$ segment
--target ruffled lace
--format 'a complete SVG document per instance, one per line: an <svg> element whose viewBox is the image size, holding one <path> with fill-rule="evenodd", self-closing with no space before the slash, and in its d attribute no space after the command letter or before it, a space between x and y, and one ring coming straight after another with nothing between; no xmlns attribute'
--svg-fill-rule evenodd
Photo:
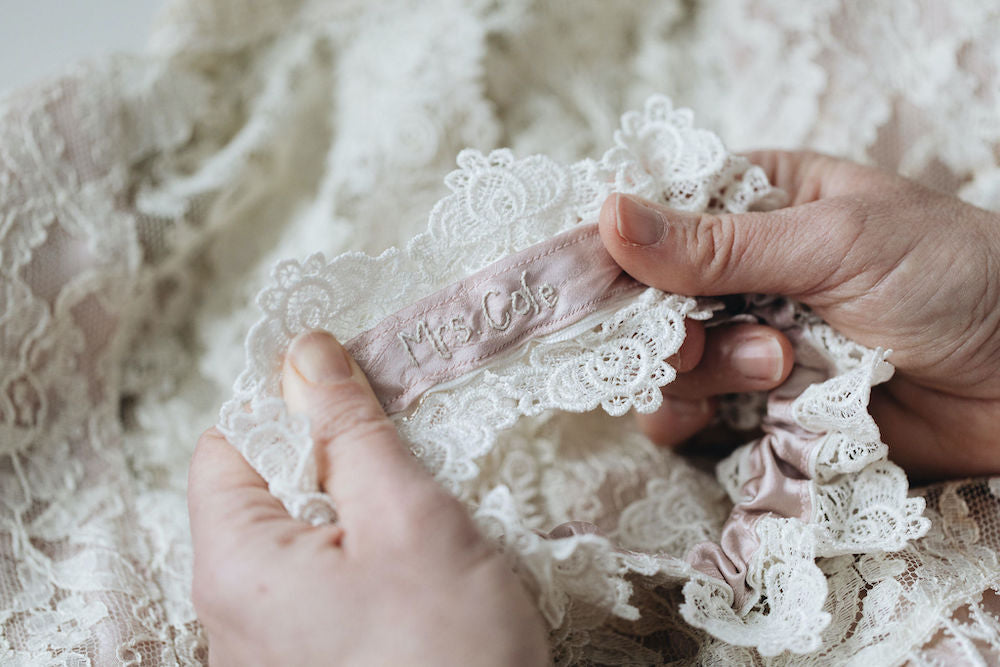
<svg viewBox="0 0 1000 667"><path fill-rule="evenodd" d="M885 459L886 449L867 410L871 387L890 378L893 372L882 349L868 350L849 341L793 303L758 306L761 320L784 331L793 342L797 361L792 374L783 386L771 393L763 421L764 437L739 449L718 465L718 477L735 505L718 543L698 544L687 560L710 578L697 577L685 586L686 603L680 610L687 620L736 645L755 645L763 655L775 655L787 649L801 654L815 651L831 618L826 608L827 582L814 559L845 554L898 551L930 530L923 498L907 498L908 485L903 471ZM702 598L719 596L729 600L733 610L702 603Z"/></svg>

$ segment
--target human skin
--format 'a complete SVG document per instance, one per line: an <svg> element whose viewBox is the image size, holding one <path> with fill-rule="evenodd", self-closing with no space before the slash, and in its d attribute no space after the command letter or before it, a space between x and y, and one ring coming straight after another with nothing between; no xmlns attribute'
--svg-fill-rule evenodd
<svg viewBox="0 0 1000 667"><path fill-rule="evenodd" d="M190 468L188 500L194 552L193 601L209 640L209 660L212 665L463 665L512 666L549 664L546 632L537 609L503 557L481 537L465 509L430 477L409 453L379 405L360 369L328 333L311 333L294 340L283 369L282 392L291 412L308 415L319 456L322 488L335 499L339 523L313 526L292 518L247 461L213 428L200 437Z"/></svg>
<svg viewBox="0 0 1000 667"><path fill-rule="evenodd" d="M684 213L630 196L612 195L605 203L600 216L601 237L613 258L636 279L665 291L704 296L744 293L781 294L806 304L837 330L865 346L892 348L890 360L898 370L892 380L873 389L870 410L894 459L917 479L1000 473L1000 216L885 171L810 152L760 151L747 156L765 170L772 183L789 193L790 206L776 211L718 215ZM784 380L791 368L791 347L779 332L756 324L705 330L693 324L689 342L680 350L678 380L664 388L665 406L655 414L639 417L642 428L655 440L673 446L709 424L715 411L714 395L772 387Z"/></svg>

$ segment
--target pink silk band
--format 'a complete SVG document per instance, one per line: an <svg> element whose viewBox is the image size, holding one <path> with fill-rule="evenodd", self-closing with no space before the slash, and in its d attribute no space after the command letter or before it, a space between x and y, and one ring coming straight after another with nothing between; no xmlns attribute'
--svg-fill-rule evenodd
<svg viewBox="0 0 1000 667"><path fill-rule="evenodd" d="M697 545L687 554L687 561L698 571L725 581L733 590L733 608L742 615L755 600L747 580L749 562L760 545L756 530L756 521L765 516L795 517L805 522L810 522L812 511L808 473L810 457L821 437L806 431L790 421L791 400L771 396L768 403L769 418L764 423L765 436L754 443L740 464L740 477L747 480L741 488L745 498L736 504L724 526L719 542L705 542Z"/></svg>
<svg viewBox="0 0 1000 667"><path fill-rule="evenodd" d="M499 261L391 315L371 329L348 341L346 347L365 373L384 409L390 414L404 410L426 390L470 372L530 338L543 336L570 326L603 307L617 297L645 289L617 265L602 245L596 223L573 229Z"/></svg>

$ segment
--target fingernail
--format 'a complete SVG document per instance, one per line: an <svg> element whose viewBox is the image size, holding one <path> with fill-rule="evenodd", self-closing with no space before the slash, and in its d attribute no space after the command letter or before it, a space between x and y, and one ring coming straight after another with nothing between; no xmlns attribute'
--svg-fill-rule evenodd
<svg viewBox="0 0 1000 667"><path fill-rule="evenodd" d="M622 239L629 243L642 246L655 244L661 239L664 227L662 218L659 212L651 208L639 200L627 195L618 195L616 204L617 230Z"/></svg>
<svg viewBox="0 0 1000 667"><path fill-rule="evenodd" d="M706 414L710 411L710 404L708 399L690 400L675 398L665 398L665 403L674 414L681 417L700 417Z"/></svg>
<svg viewBox="0 0 1000 667"><path fill-rule="evenodd" d="M731 361L733 368L747 378L760 381L775 382L781 378L783 367L782 347L776 339L770 336L750 338L738 344L731 354Z"/></svg>
<svg viewBox="0 0 1000 667"><path fill-rule="evenodd" d="M327 332L311 332L299 335L291 345L289 351L289 360L297 372L309 382L316 384L328 383L347 378L352 375L352 368L345 349Z"/></svg>

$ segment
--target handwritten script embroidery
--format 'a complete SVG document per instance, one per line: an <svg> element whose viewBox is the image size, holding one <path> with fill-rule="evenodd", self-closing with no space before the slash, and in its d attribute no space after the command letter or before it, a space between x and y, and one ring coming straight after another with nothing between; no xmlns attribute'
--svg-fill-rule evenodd
<svg viewBox="0 0 1000 667"><path fill-rule="evenodd" d="M603 247L596 223L578 227L506 257L473 274L451 284L390 315L374 327L348 341L346 347L364 371L388 414L407 408L425 390L474 370L530 339L548 335L583 319L617 298L646 289L622 271Z"/></svg>
<svg viewBox="0 0 1000 667"><path fill-rule="evenodd" d="M520 287L506 295L500 290L488 289L484 292L481 301L481 313L487 326L501 333L509 330L515 318L532 317L554 309L558 300L558 289L549 283L544 283L535 288L529 283L527 269L520 275ZM484 332L471 326L464 315L445 316L446 324L429 324L426 318L417 322L415 330L411 332L401 331L397 333L397 338L413 364L420 367L420 362L413 350L414 345L429 345L437 355L446 360L452 359L452 348L480 339Z"/></svg>

